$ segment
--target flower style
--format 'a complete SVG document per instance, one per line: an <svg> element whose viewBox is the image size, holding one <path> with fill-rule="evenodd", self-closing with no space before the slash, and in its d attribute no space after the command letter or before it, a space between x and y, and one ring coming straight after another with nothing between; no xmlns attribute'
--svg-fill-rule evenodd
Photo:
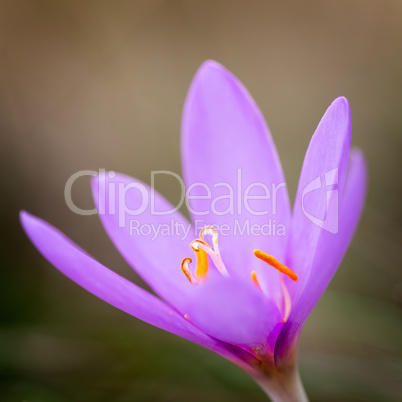
<svg viewBox="0 0 402 402"><path fill-rule="evenodd" d="M159 297L153 295L103 266L51 225L25 212L21 212L21 222L29 238L46 259L68 277L101 299L141 320L206 347L235 363L254 378L274 401L298 401L307 400L299 379L296 360L298 340L303 325L334 274L350 242L362 211L366 190L366 168L363 155L358 149L350 152L351 122L349 105L345 98L338 98L329 107L313 135L305 157L293 210L290 205L280 162L268 128L258 108L242 84L229 72L216 62L207 61L200 68L193 81L185 103L182 125L182 157L185 185L191 192L188 202L191 218L190 223L163 198L143 183L121 174L98 175L92 179L94 199L104 228L124 258L151 287ZM196 239L189 239L177 234L145 236L132 229L133 216L137 223L152 225L169 225L172 219L179 225L191 225L194 234L197 219L202 217L205 223ZM283 232L257 236L234 228L262 226L268 222L282 224ZM233 188L249 195L247 202L239 195L235 209L229 197ZM222 224L229 228L230 235L218 236ZM154 205L142 202L151 195ZM124 200L116 189L124 189Z"/></svg>

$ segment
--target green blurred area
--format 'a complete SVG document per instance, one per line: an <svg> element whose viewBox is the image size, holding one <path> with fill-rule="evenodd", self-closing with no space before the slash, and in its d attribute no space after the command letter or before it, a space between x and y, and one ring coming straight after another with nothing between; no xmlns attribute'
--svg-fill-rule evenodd
<svg viewBox="0 0 402 402"><path fill-rule="evenodd" d="M308 142L325 109L336 96L345 95L351 103L353 122L353 145L361 147L367 156L370 173L370 187L366 210L354 240L334 280L308 320L301 339L300 356L301 375L312 401L398 401L402 399L402 256L401 173L402 111L402 3L398 1L221 1L35 1L0 1L0 160L2 175L1 209L0 356L0 400L36 402L93 401L262 401L267 399L251 379L234 366L210 352L139 321L94 298L54 270L31 245L19 227L18 212L23 208L53 223L104 264L128 278L145 286L118 254L103 231L97 217L77 216L66 207L63 191L67 179L78 170L105 168L129 174L149 183L151 170L168 170L180 173L180 123L182 103L194 72L205 58L216 59L235 73L250 90L267 119L280 154L292 198ZM88 179L75 185L73 199L83 208L92 208ZM172 203L178 199L177 183L161 180L156 186Z"/></svg>

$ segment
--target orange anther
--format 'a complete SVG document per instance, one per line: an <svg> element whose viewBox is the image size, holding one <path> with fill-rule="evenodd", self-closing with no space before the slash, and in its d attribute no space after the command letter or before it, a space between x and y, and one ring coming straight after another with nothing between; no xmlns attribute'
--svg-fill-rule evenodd
<svg viewBox="0 0 402 402"><path fill-rule="evenodd" d="M265 253L260 250L254 250L254 255L258 258L265 262L287 276L294 281L298 281L298 277L296 273L295 273L290 269L286 266L282 264L278 261L272 256Z"/></svg>

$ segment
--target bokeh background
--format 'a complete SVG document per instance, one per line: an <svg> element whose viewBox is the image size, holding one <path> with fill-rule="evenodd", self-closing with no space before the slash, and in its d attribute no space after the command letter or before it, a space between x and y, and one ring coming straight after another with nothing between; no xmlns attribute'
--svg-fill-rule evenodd
<svg viewBox="0 0 402 402"><path fill-rule="evenodd" d="M179 148L181 108L194 72L204 59L216 59L235 73L250 90L267 119L280 153L292 200L307 144L326 107L340 94L351 102L353 121L353 143L365 150L370 170L370 187L366 209L356 236L334 280L306 324L301 341L300 356L301 375L312 401L398 401L402 399L402 253L401 177L402 103L402 2L398 0L281 1L193 0L92 1L62 0L4 0L0 2L0 66L1 262L0 397L2 401L54 402L81 401L263 401L267 399L252 380L235 367L209 351L138 321L95 298L62 276L43 259L26 238L19 225L18 212L23 208L53 223L103 263L135 282L143 284L118 254L104 232L97 217L77 216L66 207L63 194L66 179L79 170L103 168L123 172L150 183L150 171L163 169L181 173ZM84 208L92 208L88 177L74 185L74 202ZM178 190L173 182L160 180L156 188L174 203Z"/></svg>

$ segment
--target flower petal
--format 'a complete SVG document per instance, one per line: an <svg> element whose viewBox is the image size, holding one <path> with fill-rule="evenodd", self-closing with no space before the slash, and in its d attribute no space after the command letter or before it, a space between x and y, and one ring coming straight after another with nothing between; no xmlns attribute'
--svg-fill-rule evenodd
<svg viewBox="0 0 402 402"><path fill-rule="evenodd" d="M252 270L256 271L262 288L274 298L280 298L280 285L279 274L254 257L253 250L259 248L273 255L279 260L283 259L286 240L285 232L274 233L281 224L286 229L290 218L290 207L284 177L276 149L268 128L259 109L245 88L232 74L219 64L213 61L207 61L200 68L193 81L185 103L182 125L182 159L185 182L191 197L201 197L197 199L191 199L189 203L193 222L202 221L206 224L217 225L230 236L221 236L220 243L221 254L230 273L236 273L243 278L249 278ZM260 199L251 199L251 196L260 196ZM265 235L261 235L262 224L263 230Z"/></svg>
<svg viewBox="0 0 402 402"><path fill-rule="evenodd" d="M192 253L190 246L190 239L186 239L184 230L190 230L191 224L178 212L162 215L160 213L172 210L172 206L160 195L145 184L133 178L120 174L110 172L93 178L92 183L94 200L102 223L107 233L123 257L152 288L159 295L181 311L186 302L186 294L192 290L192 286L180 269L181 260Z"/></svg>
<svg viewBox="0 0 402 402"><path fill-rule="evenodd" d="M252 284L219 276L215 276L196 288L189 300L186 316L199 328L214 337L228 343L251 347L267 346L273 352L276 339L271 339L270 335L278 325L283 326L281 314L275 304L264 295L262 291ZM267 345L268 341L272 343Z"/></svg>
<svg viewBox="0 0 402 402"><path fill-rule="evenodd" d="M306 153L300 178L293 213L286 260L286 265L298 275L299 281L295 283L286 278L285 279L293 304L296 303L308 280L310 271L321 236L327 232L336 233L338 229L338 199L342 198L349 155L351 136L351 119L348 101L344 98L337 98L329 107L319 124L312 138Z"/></svg>
<svg viewBox="0 0 402 402"><path fill-rule="evenodd" d="M340 207L339 218L339 231L335 234L328 232L324 232L320 238L309 278L304 290L298 302L294 307L286 324L281 334L276 347L275 353L278 358L286 358L286 356L296 343L303 325L335 273L349 245L359 221L363 208L366 195L367 185L367 170L364 156L361 151L356 149L351 152L345 187Z"/></svg>
<svg viewBox="0 0 402 402"><path fill-rule="evenodd" d="M186 320L173 309L156 297L129 281L110 270L92 258L63 234L48 223L26 212L21 212L21 221L23 228L34 245L46 259L65 275L91 293L117 308L139 319L157 327L208 347L213 343L210 338Z"/></svg>
<svg viewBox="0 0 402 402"><path fill-rule="evenodd" d="M199 328L215 338L228 343L250 347L266 346L273 352L276 340L269 336L278 325L283 326L281 314L275 304L270 300L254 285L234 279L225 278L221 276L214 276L196 288L189 300L186 316Z"/></svg>
<svg viewBox="0 0 402 402"><path fill-rule="evenodd" d="M243 350L232 345L228 345L213 338L203 332L161 300L129 281L110 270L95 260L58 230L46 222L22 210L20 217L23 228L34 245L47 260L65 275L91 293L117 308L145 322L198 344L219 354L246 370L248 369L248 362L253 360L252 356Z"/></svg>

